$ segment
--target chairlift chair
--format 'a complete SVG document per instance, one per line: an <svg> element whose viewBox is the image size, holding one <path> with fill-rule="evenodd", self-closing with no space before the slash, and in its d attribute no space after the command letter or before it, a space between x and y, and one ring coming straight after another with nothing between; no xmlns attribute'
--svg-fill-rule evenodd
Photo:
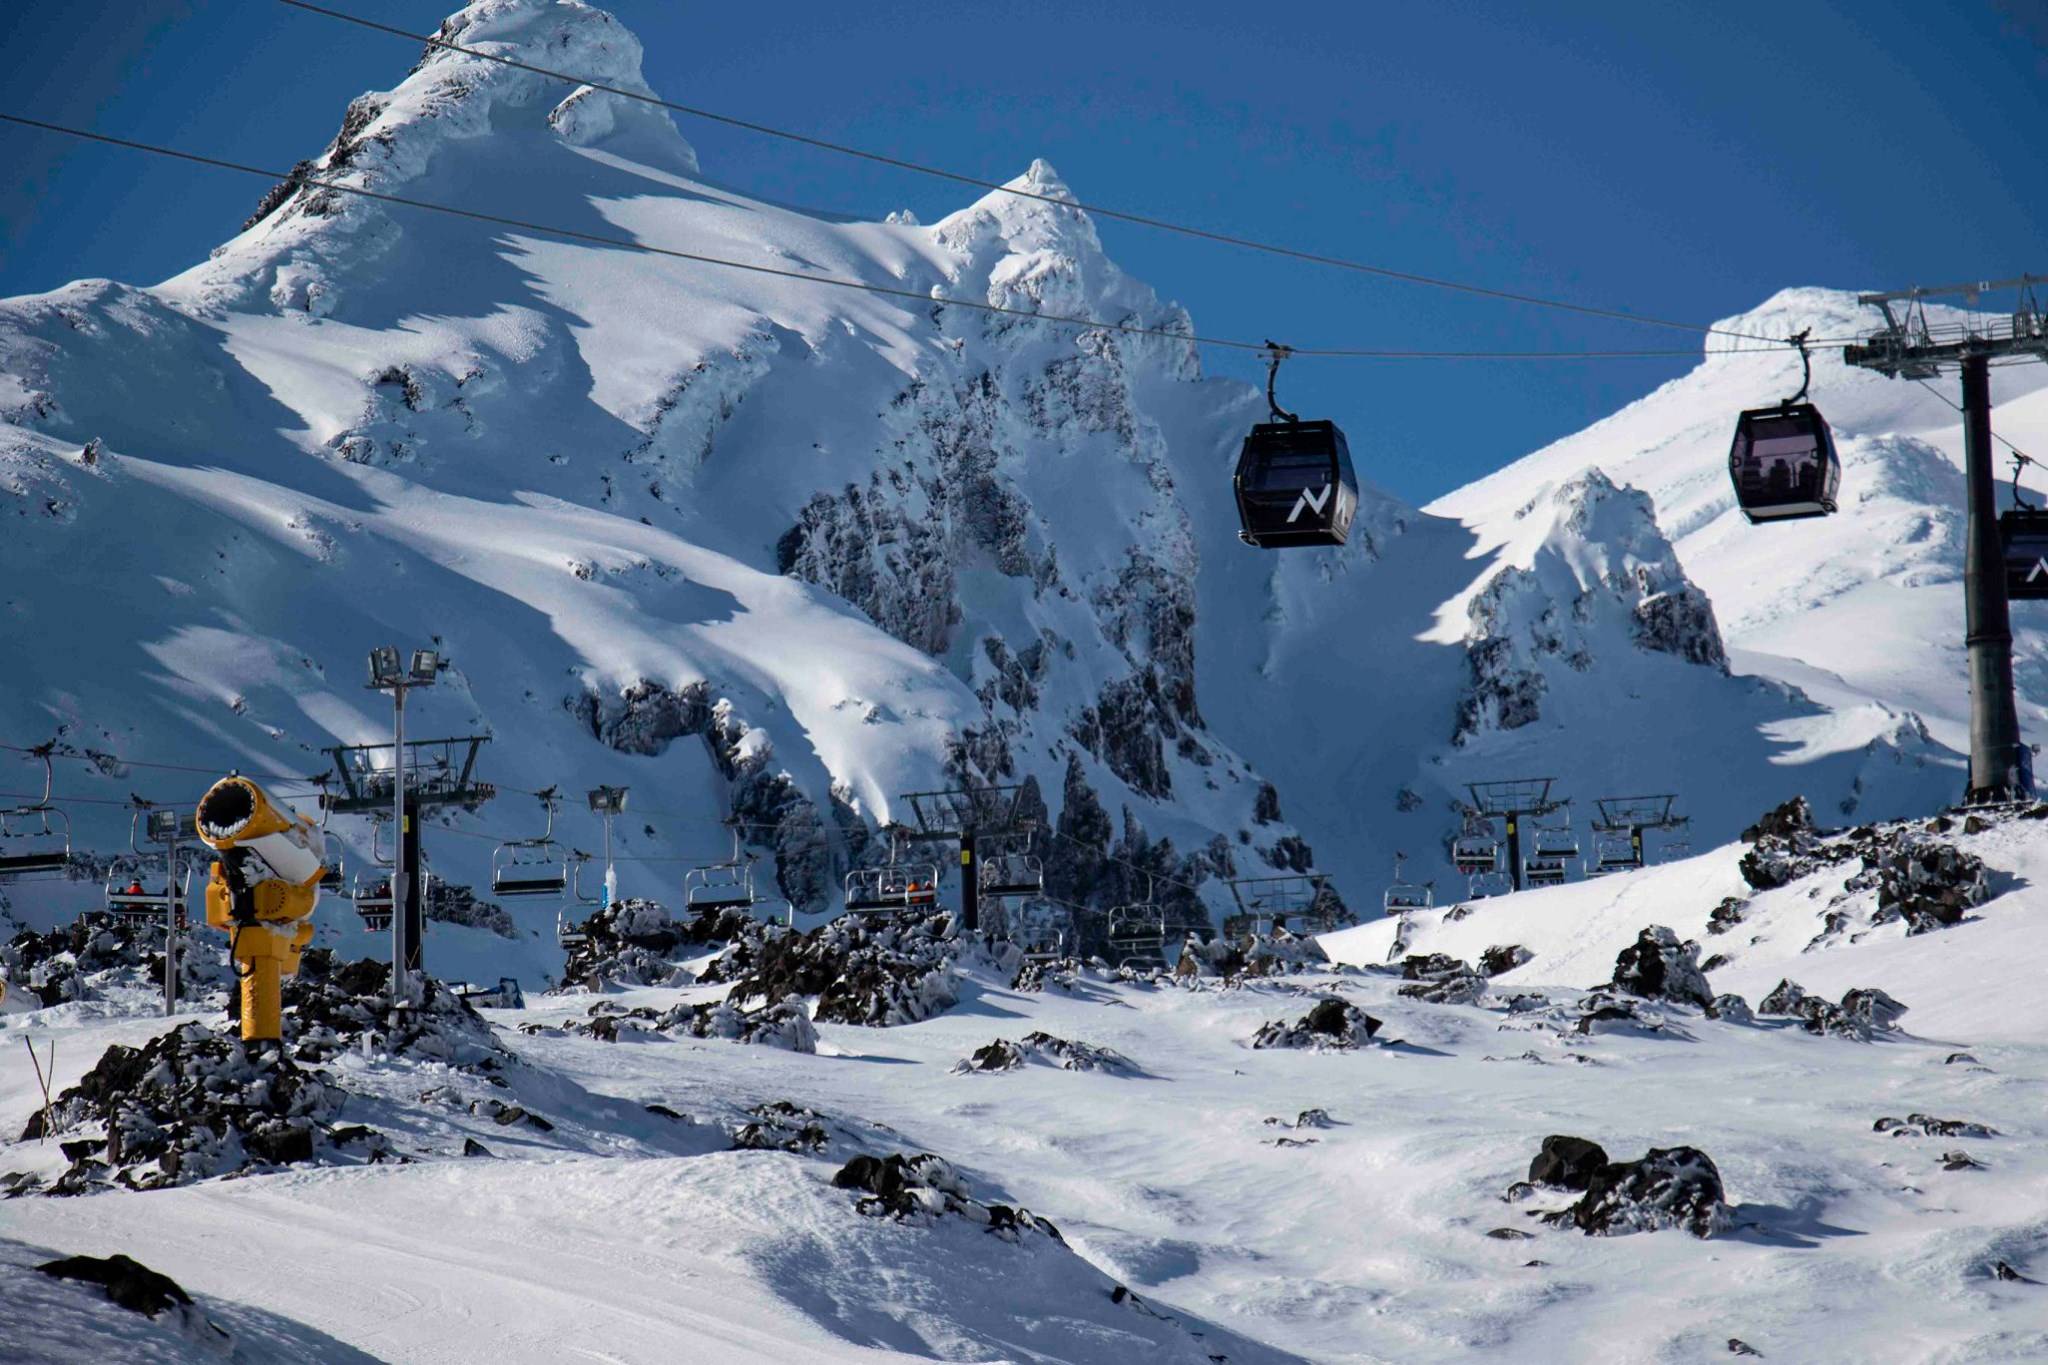
<svg viewBox="0 0 2048 1365"><path fill-rule="evenodd" d="M891 834L890 862L881 866L850 870L844 881L844 902L846 910L855 913L871 913L908 908L921 908L936 905L939 874L938 865L899 862L899 836Z"/></svg>
<svg viewBox="0 0 2048 1365"><path fill-rule="evenodd" d="M1567 878L1567 865L1564 858L1533 855L1524 860L1524 881L1531 886L1548 886L1562 884Z"/></svg>
<svg viewBox="0 0 2048 1365"><path fill-rule="evenodd" d="M354 908L369 931L382 932L390 929L394 913L393 871L356 872L353 880L351 897Z"/></svg>
<svg viewBox="0 0 2048 1365"><path fill-rule="evenodd" d="M1165 909L1155 903L1153 880L1148 872L1145 900L1112 907L1107 918L1106 934L1112 967L1150 963L1163 963L1166 934Z"/></svg>
<svg viewBox="0 0 2048 1365"><path fill-rule="evenodd" d="M32 751L32 756L40 759L45 767L45 791L39 800L29 804L0 810L0 881L19 881L65 875L72 864L70 821L67 814L52 802L53 772L53 744L45 744Z"/></svg>
<svg viewBox="0 0 2048 1365"><path fill-rule="evenodd" d="M936 903L939 871L936 865L893 864L849 871L844 884L846 910L862 913L932 905Z"/></svg>
<svg viewBox="0 0 2048 1365"><path fill-rule="evenodd" d="M1402 877L1406 854L1397 852L1393 880L1383 893L1383 911L1389 916L1431 909L1433 905L1433 887L1428 884L1407 883Z"/></svg>
<svg viewBox="0 0 2048 1365"><path fill-rule="evenodd" d="M1235 494L1241 520L1240 540L1259 548L1344 545L1358 505L1358 487L1344 433L1330 420L1304 420L1278 406L1274 388L1279 365L1292 351L1269 340L1267 354L1269 368L1267 389L1271 421L1254 425L1242 446L1234 477Z"/></svg>
<svg viewBox="0 0 2048 1365"><path fill-rule="evenodd" d="M1039 895L1044 889L1044 872L1042 860L1030 853L1027 834L1023 846L1013 851L1006 851L985 855L978 869L979 889L982 897L993 898Z"/></svg>
<svg viewBox="0 0 2048 1365"><path fill-rule="evenodd" d="M1005 937L1021 951L1025 961L1051 961L1067 956L1068 944L1074 940L1074 926L1071 912L1064 906L1039 898L1007 902L1003 913Z"/></svg>
<svg viewBox="0 0 2048 1365"><path fill-rule="evenodd" d="M1799 349L1804 380L1798 394L1773 406L1740 413L1728 465L1738 504L1751 524L1822 516L1835 512L1841 469L1831 430L1818 408L1806 400L1812 377L1806 331L1790 339Z"/></svg>
<svg viewBox="0 0 2048 1365"><path fill-rule="evenodd" d="M1495 869L1471 877L1468 882L1468 899L1473 900L1485 899L1512 893L1514 889L1513 880L1507 872Z"/></svg>
<svg viewBox="0 0 2048 1365"><path fill-rule="evenodd" d="M732 830L733 849L731 858L724 862L694 867L685 873L684 894L686 906L700 913L715 913L729 909L747 909L756 904L759 898L755 893L752 861L743 855L739 828Z"/></svg>
<svg viewBox="0 0 2048 1365"><path fill-rule="evenodd" d="M153 877L134 873L110 875L105 886L105 909L117 918L160 921L168 909L182 922L187 918L191 873L189 866L179 878L166 873L160 881Z"/></svg>
<svg viewBox="0 0 2048 1365"><path fill-rule="evenodd" d="M546 813L544 831L536 837L508 841L497 846L492 853L492 894L502 898L561 896L567 889L569 878L566 860L551 835L557 804L556 788L549 787L536 794Z"/></svg>
<svg viewBox="0 0 2048 1365"><path fill-rule="evenodd" d="M1593 857L1585 866L1585 873L1589 878L1639 869L1643 864L1633 836L1627 830L1619 831L1604 831L1597 834L1594 842Z"/></svg>
<svg viewBox="0 0 2048 1365"><path fill-rule="evenodd" d="M1500 857L1500 842L1490 833L1467 832L1453 840L1452 859L1457 871L1469 878L1489 874L1497 870Z"/></svg>

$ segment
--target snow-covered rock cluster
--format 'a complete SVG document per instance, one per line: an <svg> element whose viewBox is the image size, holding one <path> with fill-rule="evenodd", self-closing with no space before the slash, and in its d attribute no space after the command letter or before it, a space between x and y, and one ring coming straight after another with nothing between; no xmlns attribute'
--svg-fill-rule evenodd
<svg viewBox="0 0 2048 1365"><path fill-rule="evenodd" d="M1062 1070L1132 1074L1136 1071L1129 1060L1114 1050L1084 1042L1056 1037L1040 1029L1018 1040L996 1039L961 1060L954 1068L956 1074L995 1073L1018 1070L1033 1064L1048 1065Z"/></svg>
<svg viewBox="0 0 2048 1365"><path fill-rule="evenodd" d="M1325 996L1308 1013L1294 1022L1272 1021L1261 1026L1248 1043L1254 1049L1276 1048L1307 1049L1316 1051L1347 1050L1368 1045L1383 1023L1349 1002L1334 996Z"/></svg>
<svg viewBox="0 0 2048 1365"><path fill-rule="evenodd" d="M274 1047L254 1047L195 1022L154 1037L141 1048L112 1047L80 1082L55 1098L46 1123L40 1112L23 1137L62 1137L70 1166L45 1192L58 1195L81 1194L115 1185L131 1189L151 1189L315 1160L352 1163L388 1159L394 1154L386 1137L362 1125L336 1127L347 1094L326 1072L305 1067Z"/></svg>
<svg viewBox="0 0 2048 1365"><path fill-rule="evenodd" d="M76 1000L106 999L110 996L143 997L162 992L165 928L160 922L91 914L45 932L24 929L0 945L0 980L46 1007ZM200 1000L233 984L233 973L219 942L188 935L181 936L178 987L181 1000Z"/></svg>
<svg viewBox="0 0 2048 1365"><path fill-rule="evenodd" d="M741 1009L778 1005L785 1001L815 1000L812 1015L818 1021L881 1027L917 1022L951 1007L957 1000L955 960L971 946L956 934L951 912L907 910L882 914L844 917L803 933L768 925L736 941L706 967L702 981L730 985L728 1000Z"/></svg>

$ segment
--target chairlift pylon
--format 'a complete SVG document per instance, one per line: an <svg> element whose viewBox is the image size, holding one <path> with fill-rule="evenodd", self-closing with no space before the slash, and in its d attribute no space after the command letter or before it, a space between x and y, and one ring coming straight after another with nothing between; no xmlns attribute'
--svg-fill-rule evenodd
<svg viewBox="0 0 2048 1365"><path fill-rule="evenodd" d="M1798 348L1802 365L1802 386L1796 395L1772 406L1740 412L1728 464L1738 504L1751 524L1824 516L1837 511L1836 497L1841 472L1832 432L1818 408L1806 400L1812 377L1808 330L1787 339Z"/></svg>
<svg viewBox="0 0 2048 1365"><path fill-rule="evenodd" d="M1269 422L1255 424L1242 445L1233 482L1241 521L1240 540L1259 549L1344 545L1359 502L1357 482L1344 433L1330 420L1304 420L1278 406L1275 390L1278 368L1292 349L1267 341Z"/></svg>
<svg viewBox="0 0 2048 1365"><path fill-rule="evenodd" d="M1998 521L2007 594L2010 600L2048 600L2048 509L2030 503L2026 500L2020 479L2022 468L2032 460L2015 451L2012 481L2013 506L2001 514Z"/></svg>
<svg viewBox="0 0 2048 1365"><path fill-rule="evenodd" d="M0 881L17 881L59 876L68 872L72 864L71 829L68 814L52 801L54 740L32 749L30 756L41 761L45 770L45 788L37 802L0 810ZM35 829L26 827L33 821Z"/></svg>

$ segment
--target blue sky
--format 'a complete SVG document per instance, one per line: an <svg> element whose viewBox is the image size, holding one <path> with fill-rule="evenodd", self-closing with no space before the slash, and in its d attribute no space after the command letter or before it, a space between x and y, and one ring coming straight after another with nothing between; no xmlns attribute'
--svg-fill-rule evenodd
<svg viewBox="0 0 2048 1365"><path fill-rule="evenodd" d="M2039 157L2048 115L2048 7L2039 0L1862 3L1253 5L1195 0L1020 5L796 2L761 7L620 0L609 6L644 39L650 82L669 97L995 179L1046 156L1084 199L1417 272L1704 323L1751 306L1787 284L1888 287L2043 270L2048 188ZM260 164L285 166L324 147L352 95L398 82L416 49L262 0L129 0L84 23L70 6L0 4L0 108ZM1367 477L1419 501L1596 419L1686 368L1686 361L1295 363L1282 388L1289 406L1343 423ZM1119 263L1189 307L1202 331L1317 346L1543 349L1692 346L1686 334L1546 312L1349 275L1109 223L1101 233ZM263 184L0 127L0 295L39 291L85 275L151 283L185 266L237 229ZM678 117L710 177L763 197L863 217L907 206L928 222L969 197L963 188ZM427 32L452 4L328 0L363 15ZM1253 359L1215 353L1210 369L1255 379Z"/></svg>

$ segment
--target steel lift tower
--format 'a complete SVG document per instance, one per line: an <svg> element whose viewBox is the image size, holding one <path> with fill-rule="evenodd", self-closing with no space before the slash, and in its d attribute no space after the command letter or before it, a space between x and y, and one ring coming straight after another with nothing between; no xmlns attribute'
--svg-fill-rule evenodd
<svg viewBox="0 0 2048 1365"><path fill-rule="evenodd" d="M2033 291L2048 278L2025 275L2012 279L1861 295L1858 302L1881 309L1886 326L1843 352L1845 363L1902 379L1929 380L1951 371L1960 373L1965 449L1967 512L1964 581L1971 694L1969 777L1964 804L1984 804L2031 798L2034 790L2031 753L2021 739L2014 689L2009 604L1992 466L1989 370L1994 363L2048 359L2048 324ZM1973 308L1984 293L2016 290L2019 302L2009 314L1960 313L1931 324L1923 302L1928 298L1957 297Z"/></svg>

